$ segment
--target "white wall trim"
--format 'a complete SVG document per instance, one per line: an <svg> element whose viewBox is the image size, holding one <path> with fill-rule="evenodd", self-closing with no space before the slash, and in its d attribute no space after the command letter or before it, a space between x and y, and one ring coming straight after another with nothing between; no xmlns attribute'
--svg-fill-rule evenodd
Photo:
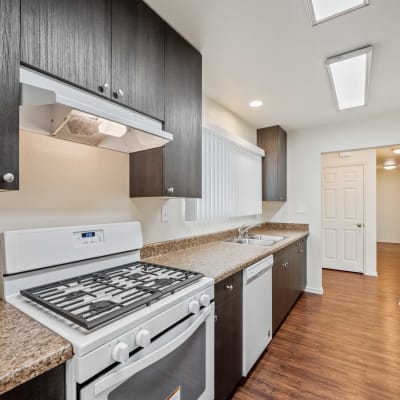
<svg viewBox="0 0 400 400"><path fill-rule="evenodd" d="M378 273L376 271L372 271L370 272L365 272L364 274L365 276L378 277Z"/></svg>
<svg viewBox="0 0 400 400"><path fill-rule="evenodd" d="M305 289L305 292L310 293L316 294L323 295L323 291L324 292L322 287L320 288L315 288L307 286Z"/></svg>

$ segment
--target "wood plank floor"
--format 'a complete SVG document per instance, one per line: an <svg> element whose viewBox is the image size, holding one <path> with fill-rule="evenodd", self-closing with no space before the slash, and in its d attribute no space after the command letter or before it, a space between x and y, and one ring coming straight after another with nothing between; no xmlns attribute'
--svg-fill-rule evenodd
<svg viewBox="0 0 400 400"><path fill-rule="evenodd" d="M300 299L274 338L267 351L262 357L244 384L239 387L233 398L235 400L261 399L376 400L400 400L400 245L378 244L378 278L343 272L324 270L323 275L324 296L304 294Z"/></svg>

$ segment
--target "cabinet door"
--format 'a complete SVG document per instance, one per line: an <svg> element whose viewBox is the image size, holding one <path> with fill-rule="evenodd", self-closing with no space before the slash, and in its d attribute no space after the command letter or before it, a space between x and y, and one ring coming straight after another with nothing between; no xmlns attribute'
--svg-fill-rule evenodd
<svg viewBox="0 0 400 400"><path fill-rule="evenodd" d="M134 109L164 121L164 21L141 0L113 0L112 5L112 95L115 100Z"/></svg>
<svg viewBox="0 0 400 400"><path fill-rule="evenodd" d="M32 379L1 395L0 396L0 400L65 400L65 363L52 369L47 372Z"/></svg>
<svg viewBox="0 0 400 400"><path fill-rule="evenodd" d="M277 165L277 194L276 199L280 201L287 201L287 135L285 131L280 127L278 127L278 140L277 147L278 145L277 152L278 156Z"/></svg>
<svg viewBox="0 0 400 400"><path fill-rule="evenodd" d="M110 93L105 84L110 85L111 71L111 0L21 0L21 61L25 64L81 87L109 97Z"/></svg>
<svg viewBox="0 0 400 400"><path fill-rule="evenodd" d="M285 252L282 250L274 255L274 265L272 271L272 314L273 332L275 333L279 327L285 317L287 308L288 283L287 280L287 269L285 266Z"/></svg>
<svg viewBox="0 0 400 400"><path fill-rule="evenodd" d="M242 274L241 272L232 277L221 282L216 285L215 298L216 305L215 312L215 400L226 400L235 388L241 379L242 375ZM230 285L234 286L232 290L229 289Z"/></svg>
<svg viewBox="0 0 400 400"><path fill-rule="evenodd" d="M287 201L287 192L287 157L286 132L279 126L257 129L257 145L265 150L265 156L262 162L262 195L263 201Z"/></svg>
<svg viewBox="0 0 400 400"><path fill-rule="evenodd" d="M165 60L165 130L174 134L174 140L165 146L164 169L164 185L165 195L172 195L177 197L200 198L202 193L201 150L202 98L202 58L199 52L170 27L166 25Z"/></svg>
<svg viewBox="0 0 400 400"><path fill-rule="evenodd" d="M0 190L13 190L18 189L19 185L18 181L19 163L19 42L19 28L20 14L19 1L13 0L1 0L0 6L0 94Z"/></svg>

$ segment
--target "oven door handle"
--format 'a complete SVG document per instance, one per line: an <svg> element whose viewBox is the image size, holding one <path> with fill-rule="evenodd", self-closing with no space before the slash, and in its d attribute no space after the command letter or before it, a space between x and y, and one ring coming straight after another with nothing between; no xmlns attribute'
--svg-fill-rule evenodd
<svg viewBox="0 0 400 400"><path fill-rule="evenodd" d="M210 306L203 309L200 315L189 327L170 342L160 347L153 352L143 357L143 358L116 371L111 373L103 379L94 384L94 395L98 396L103 392L111 388L120 384L132 376L163 358L174 351L193 335L203 322L207 319L211 312L212 308Z"/></svg>

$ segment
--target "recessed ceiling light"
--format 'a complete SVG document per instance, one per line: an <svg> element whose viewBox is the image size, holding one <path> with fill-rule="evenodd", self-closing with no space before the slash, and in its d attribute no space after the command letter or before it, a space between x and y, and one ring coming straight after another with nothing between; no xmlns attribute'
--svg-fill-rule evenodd
<svg viewBox="0 0 400 400"><path fill-rule="evenodd" d="M309 10L311 17L313 25L319 24L320 23L353 11L363 7L369 5L369 0L305 0Z"/></svg>
<svg viewBox="0 0 400 400"><path fill-rule="evenodd" d="M400 147L399 147L392 149L393 153L398 154L400 154Z"/></svg>
<svg viewBox="0 0 400 400"><path fill-rule="evenodd" d="M332 86L336 96L337 108L341 110L364 106L367 104L367 100L370 72L372 53L372 47L370 46L364 48L330 58L326 61L326 65Z"/></svg>
<svg viewBox="0 0 400 400"><path fill-rule="evenodd" d="M250 102L249 105L250 107L254 108L261 107L263 104L264 103L260 100L254 100Z"/></svg>

